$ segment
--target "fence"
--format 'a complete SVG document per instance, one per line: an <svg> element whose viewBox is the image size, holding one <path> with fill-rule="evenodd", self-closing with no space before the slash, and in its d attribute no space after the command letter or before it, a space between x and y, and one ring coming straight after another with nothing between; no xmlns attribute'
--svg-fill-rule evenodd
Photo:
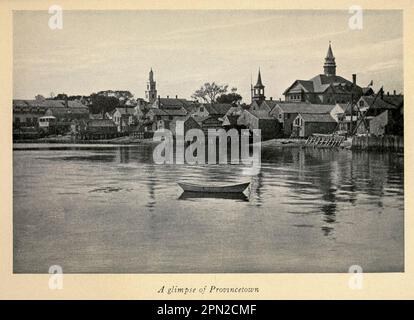
<svg viewBox="0 0 414 320"><path fill-rule="evenodd" d="M388 135L384 136L356 136L352 138L352 149L359 150L373 150L384 151L403 152L404 148L404 140L402 136L397 136Z"/></svg>

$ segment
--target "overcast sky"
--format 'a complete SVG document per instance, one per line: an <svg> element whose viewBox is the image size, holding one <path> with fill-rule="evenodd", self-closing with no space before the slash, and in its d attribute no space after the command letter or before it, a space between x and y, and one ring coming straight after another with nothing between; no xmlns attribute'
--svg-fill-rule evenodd
<svg viewBox="0 0 414 320"><path fill-rule="evenodd" d="M51 30L48 26L49 15L47 11L19 11L14 13L14 98L31 99L37 94L49 96L51 92L84 95L103 90L129 90L137 97L144 97L149 68L153 68L159 94L164 97L168 95L189 98L193 92L205 82L212 81L236 87L246 102L250 100L250 90L251 76L256 81L258 68L260 67L267 97L279 98L287 87L296 79L308 79L323 72L323 63L330 40L337 63L337 74L349 79L356 73L358 85L365 86L373 79L375 89L384 84L384 91L403 91L403 50L402 13L398 11L364 11L363 30L351 30L348 26L349 13L345 11L86 11L63 11L63 30Z"/></svg>

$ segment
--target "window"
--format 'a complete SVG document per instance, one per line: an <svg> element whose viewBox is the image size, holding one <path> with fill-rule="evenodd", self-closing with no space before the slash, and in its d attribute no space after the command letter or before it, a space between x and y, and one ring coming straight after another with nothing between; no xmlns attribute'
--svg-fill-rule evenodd
<svg viewBox="0 0 414 320"><path fill-rule="evenodd" d="M204 112L204 107L200 107L200 112Z"/></svg>
<svg viewBox="0 0 414 320"><path fill-rule="evenodd" d="M364 105L364 101L362 100L360 100L359 105L361 107L365 106Z"/></svg>

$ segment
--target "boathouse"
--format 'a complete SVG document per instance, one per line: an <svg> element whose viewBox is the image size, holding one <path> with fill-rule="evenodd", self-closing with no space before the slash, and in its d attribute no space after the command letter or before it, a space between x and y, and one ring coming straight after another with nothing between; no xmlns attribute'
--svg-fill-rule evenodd
<svg viewBox="0 0 414 320"><path fill-rule="evenodd" d="M278 102L272 110L271 109L270 115L279 121L283 129L283 135L287 137L291 136L293 128L293 123L299 113L303 115L304 113L313 114L329 114L333 119L337 119L339 115L344 113L344 111L339 104L334 105L324 104L312 104L305 102L294 103L284 102Z"/></svg>
<svg viewBox="0 0 414 320"><path fill-rule="evenodd" d="M337 121L329 114L316 114L304 113L300 113L294 118L293 125L292 136L304 138L304 137L308 137L314 134L332 134L336 129L337 125Z"/></svg>

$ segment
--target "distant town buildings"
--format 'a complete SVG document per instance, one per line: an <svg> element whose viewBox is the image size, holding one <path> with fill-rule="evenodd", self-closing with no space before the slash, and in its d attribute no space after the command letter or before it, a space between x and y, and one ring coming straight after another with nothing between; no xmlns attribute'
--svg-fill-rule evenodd
<svg viewBox="0 0 414 320"><path fill-rule="evenodd" d="M390 134L403 135L403 110L404 98L402 94L384 94L383 89L376 93L370 86L362 88L356 84L356 74L352 75L352 82L336 74L336 63L331 44L329 44L323 67L324 72L308 80L296 80L284 91L285 101L266 99L265 88L259 68L256 84L251 86L251 101L249 105L238 103L203 103L179 97L162 97L158 94L152 68L150 70L145 92L145 99L133 96L129 91L117 90L106 90L87 96L71 96L71 100L63 93L52 99L45 99L40 96L34 100L13 100L13 119L14 137L33 137L41 134L66 133L80 139L106 139L122 135L129 135L139 138L150 138L157 129L168 129L175 133L178 121L183 121L185 131L195 128L202 129L207 135L208 129L248 129L252 132L256 129L261 130L262 139L285 137L305 138L315 134L335 134L340 135L359 134L382 135Z"/></svg>
<svg viewBox="0 0 414 320"><path fill-rule="evenodd" d="M13 128L37 126L39 118L43 116L51 116L55 117L59 125L68 127L70 123L73 119L89 119L89 114L88 107L77 101L59 100L54 100L39 99L35 100L13 100Z"/></svg>

